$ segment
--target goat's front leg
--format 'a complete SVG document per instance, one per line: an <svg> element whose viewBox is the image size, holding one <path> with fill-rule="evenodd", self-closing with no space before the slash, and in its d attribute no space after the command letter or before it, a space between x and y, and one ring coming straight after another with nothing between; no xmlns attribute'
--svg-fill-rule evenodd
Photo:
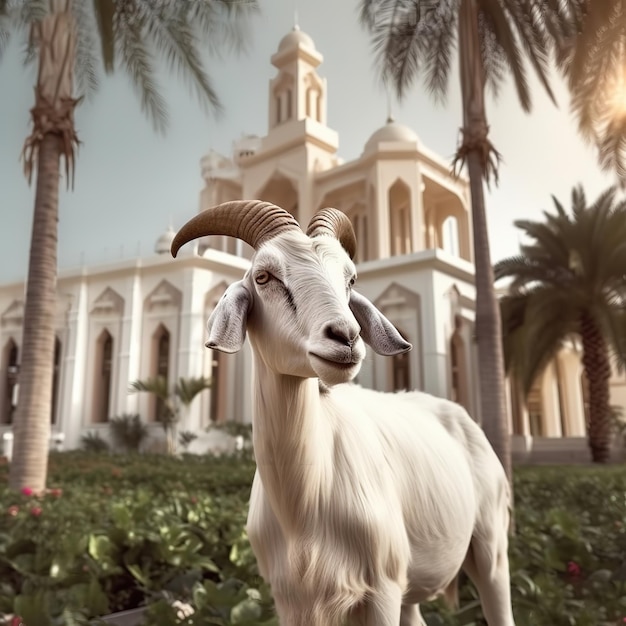
<svg viewBox="0 0 626 626"><path fill-rule="evenodd" d="M403 591L400 586L394 581L384 581L376 586L375 590L370 593L365 603L359 609L353 619L349 622L351 626L399 626L401 617Z"/></svg>

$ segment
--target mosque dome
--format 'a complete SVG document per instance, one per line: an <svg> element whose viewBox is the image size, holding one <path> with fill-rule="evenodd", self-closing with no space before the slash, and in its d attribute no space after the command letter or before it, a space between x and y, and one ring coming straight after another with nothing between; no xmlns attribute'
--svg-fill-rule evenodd
<svg viewBox="0 0 626 626"><path fill-rule="evenodd" d="M154 250L158 254L169 254L170 252L171 244L175 236L175 232L170 225L167 230L157 239Z"/></svg>
<svg viewBox="0 0 626 626"><path fill-rule="evenodd" d="M303 47L315 50L315 45L311 37L305 33L296 25L288 34L283 37L279 44L278 49L279 52L294 48Z"/></svg>
<svg viewBox="0 0 626 626"><path fill-rule="evenodd" d="M367 141L365 145L364 151L369 151L375 149L378 144L385 142L397 142L414 143L418 141L418 136L411 128L395 121L391 117L385 125L376 130Z"/></svg>

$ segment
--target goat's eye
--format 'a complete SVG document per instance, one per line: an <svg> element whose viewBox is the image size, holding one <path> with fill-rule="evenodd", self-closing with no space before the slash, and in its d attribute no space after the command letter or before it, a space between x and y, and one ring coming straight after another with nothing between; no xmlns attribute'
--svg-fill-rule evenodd
<svg viewBox="0 0 626 626"><path fill-rule="evenodd" d="M350 278L349 282L349 286L352 287L355 285L356 281L356 277L354 276Z"/></svg>
<svg viewBox="0 0 626 626"><path fill-rule="evenodd" d="M260 285L262 285L266 284L270 281L271 277L270 273L266 271L259 271L255 276L255 282Z"/></svg>

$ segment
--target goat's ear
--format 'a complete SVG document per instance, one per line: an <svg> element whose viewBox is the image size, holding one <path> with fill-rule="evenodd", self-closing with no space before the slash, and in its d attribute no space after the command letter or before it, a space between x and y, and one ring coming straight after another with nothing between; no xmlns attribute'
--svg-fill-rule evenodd
<svg viewBox="0 0 626 626"><path fill-rule="evenodd" d="M398 331L388 319L364 296L352 291L349 303L350 308L361 328L361 335L364 341L377 353L386 356L391 356L409 351L413 346L404 340Z"/></svg>
<svg viewBox="0 0 626 626"><path fill-rule="evenodd" d="M213 311L207 323L209 338L205 345L209 348L218 350L227 353L233 353L239 351L242 347L245 339L247 326L247 317L252 305L252 296L243 284L243 280L230 285Z"/></svg>

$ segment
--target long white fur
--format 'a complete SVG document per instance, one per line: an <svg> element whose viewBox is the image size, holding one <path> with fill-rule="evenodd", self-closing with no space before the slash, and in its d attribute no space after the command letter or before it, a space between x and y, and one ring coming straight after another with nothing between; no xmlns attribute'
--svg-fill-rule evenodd
<svg viewBox="0 0 626 626"><path fill-rule="evenodd" d="M263 245L255 255L246 277L219 306L209 322L209 345L229 351L238 350L247 330L253 347L255 365L253 439L257 470L252 488L247 529L262 575L271 585L281 626L335 626L347 622L364 626L418 626L423 624L417 604L450 590L463 567L477 585L489 626L514 626L510 598L507 547L509 492L504 471L480 428L459 405L419 392L387 394L365 389L350 383L366 354L360 337L350 349L357 363L353 369L338 367L311 357L311 352L327 354L331 359L342 358L347 348L328 338L328 323L349 333L359 329L348 302L354 266L335 238L324 236L311 239L297 233L285 233ZM330 386L329 392L320 393L318 379Z"/></svg>

